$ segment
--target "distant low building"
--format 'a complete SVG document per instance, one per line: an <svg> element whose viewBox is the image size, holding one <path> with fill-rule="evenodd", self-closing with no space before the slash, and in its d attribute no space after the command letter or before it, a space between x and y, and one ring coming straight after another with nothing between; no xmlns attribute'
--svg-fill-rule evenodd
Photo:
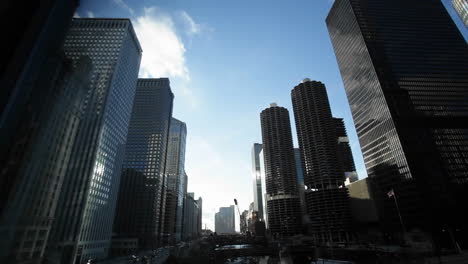
<svg viewBox="0 0 468 264"><path fill-rule="evenodd" d="M348 185L348 189L351 202L351 211L353 222L366 223L378 222L378 217L376 208L374 200L371 189L369 178L364 178L364 179L354 182Z"/></svg>
<svg viewBox="0 0 468 264"><path fill-rule="evenodd" d="M347 184L350 200L351 215L353 223L353 230L354 232L360 240L364 240L370 242L373 240L378 240L380 235L379 230L377 208L375 202L373 189L369 178L365 178L354 182L348 185Z"/></svg>

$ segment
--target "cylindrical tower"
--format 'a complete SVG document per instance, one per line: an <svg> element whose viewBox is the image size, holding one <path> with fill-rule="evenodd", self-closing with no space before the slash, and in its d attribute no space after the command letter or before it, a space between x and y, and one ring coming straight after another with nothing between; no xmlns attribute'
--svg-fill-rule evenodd
<svg viewBox="0 0 468 264"><path fill-rule="evenodd" d="M304 176L306 207L310 218L309 231L319 242L348 240L349 236L350 220L348 192L344 185L345 175L338 157L338 138L336 134L335 123L332 116L325 86L320 82L305 79L294 88L291 93L303 169Z"/></svg>
<svg viewBox="0 0 468 264"><path fill-rule="evenodd" d="M261 121L266 180L266 189L267 193L266 198L269 226L271 233L277 236L290 236L301 232L300 204L297 186L296 171L292 137L288 110L275 104L271 104L271 106L261 112Z"/></svg>

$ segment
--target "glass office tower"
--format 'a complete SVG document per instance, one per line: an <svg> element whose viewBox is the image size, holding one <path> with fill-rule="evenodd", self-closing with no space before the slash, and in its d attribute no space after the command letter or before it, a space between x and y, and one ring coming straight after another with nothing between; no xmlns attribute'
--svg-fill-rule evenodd
<svg viewBox="0 0 468 264"><path fill-rule="evenodd" d="M420 1L416 0L336 0L326 20L346 91L369 177L377 186L376 198L380 221L388 238L404 231L400 226L398 214L393 201L385 194L392 189L397 196L405 229L409 232L420 230L432 235L433 241L437 245L453 245L457 243L466 247L468 232L467 206L468 182L468 46L441 2L437 0Z"/></svg>
<svg viewBox="0 0 468 264"><path fill-rule="evenodd" d="M56 214L50 236L47 256L50 261L57 263L79 263L88 258L105 258L109 251L115 207L126 140L142 51L130 21L126 19L74 19L65 40L64 49L66 56L74 62L82 56L89 57L93 66L89 88L86 92L83 105L82 119L78 125L77 133L60 195Z"/></svg>
<svg viewBox="0 0 468 264"><path fill-rule="evenodd" d="M346 181L345 180L345 184L347 185L358 180L358 176L356 172L355 165L351 149L344 122L342 118L333 118L333 123L334 121L335 127L336 136L338 143L338 159L343 172L344 172Z"/></svg>
<svg viewBox="0 0 468 264"><path fill-rule="evenodd" d="M164 198L166 186L166 160L170 123L172 116L173 102L174 96L171 90L169 79L165 78L157 79L138 79L135 97L126 146L125 157L116 213L114 231L119 237L137 238L140 249L154 249L158 246L163 225L165 203Z"/></svg>
<svg viewBox="0 0 468 264"><path fill-rule="evenodd" d="M273 236L282 237L292 236L301 232L301 215L300 200L297 187L297 176L289 115L288 110L273 103L260 114L261 120L263 150L265 166L266 182L268 226Z"/></svg>
<svg viewBox="0 0 468 264"><path fill-rule="evenodd" d="M215 215L215 232L218 234L233 234L236 232L235 229L235 209L234 205L232 205L228 207L220 207L218 212Z"/></svg>
<svg viewBox="0 0 468 264"><path fill-rule="evenodd" d="M464 23L467 28L468 26L468 1L466 0L452 0L452 4L454 8Z"/></svg>
<svg viewBox="0 0 468 264"><path fill-rule="evenodd" d="M71 66L68 60L63 56L62 45L74 12L78 4L78 0L52 0L39 3L27 3L11 0L3 0L0 9L0 22L3 26L2 57L0 61L0 219L0 263L19 263L33 259L37 261L42 257L50 227L50 221L53 217L57 196L49 194L55 191L55 185L45 184L48 179L55 178L60 185L63 173L52 169L61 167L65 159L55 160L46 157L54 157L61 151L67 152L69 140L73 138L74 129L69 129L70 119L79 118L75 111L80 99L82 87L87 85L79 81L86 79L88 67L86 62L80 63L79 70ZM31 201L44 201L31 212ZM36 217L42 217L47 220L38 222ZM69 103L69 108L64 108L64 102ZM64 123L53 126L52 122ZM62 135L60 139L54 140L58 135Z"/></svg>
<svg viewBox="0 0 468 264"><path fill-rule="evenodd" d="M185 155L186 139L187 131L186 124L172 117L170 127L167 153L166 174L167 180L166 203L164 222L163 243L168 243L173 244L181 240L182 229L184 192Z"/></svg>
<svg viewBox="0 0 468 264"><path fill-rule="evenodd" d="M8 165L3 167L2 174L3 180L8 180L9 176L13 176L16 181L3 212L1 220L1 260L13 263L21 263L29 261L38 262L42 259L53 220L61 188L78 130L78 126L82 120L82 108L86 92L88 88L92 66L89 58L81 58L73 68L71 61L62 57L56 57L49 60L49 64L43 67L51 70L41 76L35 84L46 88L41 96L35 99L31 109L35 110L17 133L21 135L29 135L22 142L14 147Z"/></svg>
<svg viewBox="0 0 468 264"><path fill-rule="evenodd" d="M200 236L201 228L202 206L202 199L200 196L198 200L193 199L195 197L194 193L187 193L184 205L183 228L182 240L189 241L195 239Z"/></svg>
<svg viewBox="0 0 468 264"><path fill-rule="evenodd" d="M260 159L260 153L262 150L262 144L254 143L252 150L252 167L253 185L254 201L253 199L254 207L254 211L258 211L257 212L258 219L264 219L263 205L264 201L263 200L263 196L264 190L262 190L261 176Z"/></svg>

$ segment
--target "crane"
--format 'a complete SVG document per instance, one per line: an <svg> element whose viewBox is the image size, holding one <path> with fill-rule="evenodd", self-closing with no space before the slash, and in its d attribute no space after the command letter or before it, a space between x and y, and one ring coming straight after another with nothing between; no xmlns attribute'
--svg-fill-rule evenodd
<svg viewBox="0 0 468 264"><path fill-rule="evenodd" d="M237 208L239 214L240 220L241 222L242 220L242 218L238 204L237 199L234 199L234 202ZM247 224L247 222L245 218L244 219L244 223L246 228L248 227ZM241 231L242 233L242 230Z"/></svg>

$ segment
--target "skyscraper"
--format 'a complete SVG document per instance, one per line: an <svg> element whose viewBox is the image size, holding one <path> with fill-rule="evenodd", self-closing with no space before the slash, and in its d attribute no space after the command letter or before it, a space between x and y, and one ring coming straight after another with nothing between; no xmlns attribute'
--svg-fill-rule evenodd
<svg viewBox="0 0 468 264"><path fill-rule="evenodd" d="M202 222L201 224L202 206L202 199L200 196L198 200L193 199L195 197L194 193L187 193L184 206L184 213L182 239L185 240L191 240L197 238L201 233L201 228Z"/></svg>
<svg viewBox="0 0 468 264"><path fill-rule="evenodd" d="M72 148L72 152L60 194L56 215L49 239L48 256L52 261L63 263L76 263L87 258L102 258L107 256L110 246L115 206L120 179L121 167L138 72L142 52L130 21L126 19L73 19L71 26L64 43L64 50L67 57L73 61L88 55L93 65L89 87L86 93L81 121L78 125L76 138Z"/></svg>
<svg viewBox="0 0 468 264"><path fill-rule="evenodd" d="M2 58L0 62L0 217L0 262L16 262L37 260L42 257L51 223L55 210L57 198L55 186L48 184L47 180L54 178L59 187L64 173L53 169L62 168L69 153L69 144L74 138L75 129L69 127L71 123L78 122L79 116L76 110L81 102L89 71L89 62L81 61L73 67L68 59L64 57L62 45L78 1L74 0L53 0L36 4L31 4L10 0L6 0L1 3L0 14L1 25L6 25L3 32L5 36L2 45ZM41 205L30 211L31 201L42 201ZM48 223L36 224L38 216ZM58 160L49 159L58 156L63 158ZM52 122L63 123L57 126ZM24 235L29 231L29 236Z"/></svg>
<svg viewBox="0 0 468 264"><path fill-rule="evenodd" d="M198 209L198 210L197 217L198 215L196 227L197 229L197 235L200 236L202 232L202 228L203 222L202 223L203 213L203 202L202 197L199 197L197 201Z"/></svg>
<svg viewBox="0 0 468 264"><path fill-rule="evenodd" d="M368 174L379 187L375 196L380 221L389 235L402 231L394 202L385 195L392 189L397 196L402 219L407 231L418 230L431 234L436 245L450 240L465 245L468 234L468 221L466 217L468 193L468 140L468 47L440 0L417 1L413 0L396 0L392 1L374 0L336 0L326 20L355 123Z"/></svg>
<svg viewBox="0 0 468 264"><path fill-rule="evenodd" d="M350 239L350 222L349 199L347 190L344 186L345 175L338 158L338 139L336 135L335 123L331 111L325 86L320 82L305 79L294 88L291 93L302 164L304 176L306 208L310 221L308 228L316 240L320 242L331 241L341 241Z"/></svg>
<svg viewBox="0 0 468 264"><path fill-rule="evenodd" d="M268 213L266 201L268 196L266 186L266 177L265 164L264 153L263 149L262 149L259 154L260 167L261 187L261 194L264 202L263 203L262 211L263 213L263 220L265 223L265 228L269 228L268 225Z"/></svg>
<svg viewBox="0 0 468 264"><path fill-rule="evenodd" d="M164 221L163 243L174 243L180 241L182 229L184 193L185 168L184 170L185 158L186 135L187 133L186 124L172 117L171 121L168 144L166 170L167 183L166 200L166 205Z"/></svg>
<svg viewBox="0 0 468 264"><path fill-rule="evenodd" d="M358 178L355 167L354 161L345 126L342 118L333 118L335 129L336 136L338 143L338 160L340 164L341 168L345 175L345 180L346 178L345 184L349 184L358 180Z"/></svg>
<svg viewBox="0 0 468 264"><path fill-rule="evenodd" d="M228 207L220 207L218 212L215 215L215 232L219 234L234 234L235 232L235 210L234 205L232 205Z"/></svg>
<svg viewBox="0 0 468 264"><path fill-rule="evenodd" d="M78 130L78 126L82 119L82 107L89 84L92 67L90 60L85 57L76 62L76 67L72 66L72 61L64 58L57 57L50 62L56 66L55 70L43 74L36 84L40 83L50 87L44 90L42 96L36 99L34 104L31 108L35 110L30 115L22 128L18 131L18 135L28 135L22 144L15 146L10 154L9 161L2 169L1 176L3 180L14 182L15 188L7 192L9 197L1 215L0 258L3 262L19 263L30 261L38 261L42 258L54 217L59 195ZM46 68L53 69L48 64Z"/></svg>
<svg viewBox="0 0 468 264"><path fill-rule="evenodd" d="M262 190L260 160L260 153L262 149L262 144L254 143L252 150L252 172L253 180L254 206L254 211L258 211L258 218L263 220L263 203L264 205L263 196L264 190Z"/></svg>
<svg viewBox="0 0 468 264"><path fill-rule="evenodd" d="M127 237L138 238L139 248L144 249L157 248L161 233L161 227L163 227L165 202L163 197L166 183L166 161L170 124L172 113L174 95L171 91L169 79L165 78L157 79L138 79L135 98L132 113L127 141L120 188L114 226L114 232L121 237Z"/></svg>
<svg viewBox="0 0 468 264"><path fill-rule="evenodd" d="M468 1L466 0L452 0L452 4L454 8L464 23L467 28L468 26Z"/></svg>
<svg viewBox="0 0 468 264"><path fill-rule="evenodd" d="M298 192L300 200L301 210L301 215L304 217L306 214L305 194L304 175L302 167L301 157L300 150L299 148L294 148L294 152L295 162L297 177Z"/></svg>
<svg viewBox="0 0 468 264"><path fill-rule="evenodd" d="M260 115L261 119L263 148L265 165L266 181L266 189L267 195L266 199L268 215L268 225L272 234L276 236L289 236L300 233L301 229L301 217L300 200L297 187L297 176L289 115L288 110L273 103L270 107L262 111Z"/></svg>
<svg viewBox="0 0 468 264"><path fill-rule="evenodd" d="M31 102L28 100L33 100L47 89L43 82L36 83L41 76L49 71L53 71L56 66L51 64L57 54L62 53L61 48L75 10L79 3L79 0L50 0L37 5L33 4L26 5L22 2L11 0L3 0L0 12L0 23L7 26L13 21L17 22L13 25L4 28L3 33L9 38L4 40L2 44L3 56L0 62L0 107L0 153L0 161L9 156L10 148L14 146L18 136L17 132L27 119L30 112ZM7 188L2 190L2 195L7 195Z"/></svg>

